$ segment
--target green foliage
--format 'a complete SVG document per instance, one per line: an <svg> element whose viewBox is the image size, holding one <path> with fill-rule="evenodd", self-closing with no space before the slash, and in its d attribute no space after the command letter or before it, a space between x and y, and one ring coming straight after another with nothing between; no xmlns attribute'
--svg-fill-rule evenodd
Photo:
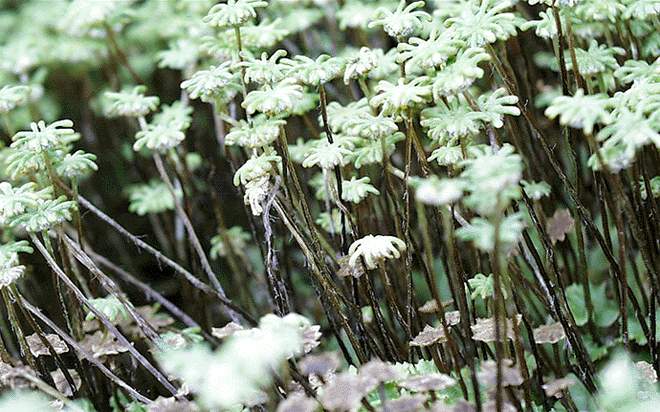
<svg viewBox="0 0 660 412"><path fill-rule="evenodd" d="M104 298L100 298L90 299L89 302L94 308L112 322L117 323L123 320L128 320L130 317L128 310L122 302L116 296L109 296ZM96 315L90 310L86 316L86 321L96 320Z"/></svg>
<svg viewBox="0 0 660 412"><path fill-rule="evenodd" d="M594 319L592 319L597 326L602 327L609 327L617 320L618 314L618 310L615 298L607 296L606 283L602 283L597 285L591 284L590 287L591 298L594 306ZM587 311L584 304L585 300L584 290L581 285L573 284L566 287L566 293L567 301L576 322L580 326L585 325L589 320Z"/></svg>
<svg viewBox="0 0 660 412"><path fill-rule="evenodd" d="M159 182L154 180L149 183L130 186L127 190L130 203L128 210L141 216L148 214L154 214L163 212L174 209L174 200L168 188L165 183Z"/></svg>

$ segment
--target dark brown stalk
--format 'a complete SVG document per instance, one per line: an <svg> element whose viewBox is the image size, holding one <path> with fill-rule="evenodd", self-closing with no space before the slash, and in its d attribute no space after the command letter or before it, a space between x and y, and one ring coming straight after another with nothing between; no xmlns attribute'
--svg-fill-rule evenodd
<svg viewBox="0 0 660 412"><path fill-rule="evenodd" d="M341 246L342 254L346 254L348 251L347 224L346 208L343 204L342 194L343 192L343 181L341 169L339 165L334 166L334 173L337 184L337 195L338 199L336 201L340 207L341 219ZM322 83L319 87L319 92L320 108L324 132L325 132L327 141L331 144L334 142L332 132L328 122L327 107L327 99L325 87Z"/></svg>
<svg viewBox="0 0 660 412"><path fill-rule="evenodd" d="M24 299L22 301L26 309L50 328L58 335L80 355L96 367L115 384L123 389L135 400L147 404L152 402L150 399L142 395L125 382L118 377L101 362L88 352L74 339L56 325L53 321L48 318L37 308Z"/></svg>
<svg viewBox="0 0 660 412"><path fill-rule="evenodd" d="M146 319L135 310L133 306L124 295L119 287L104 272L100 270L92 260L80 247L80 246L63 233L62 239L71 250L72 253L79 262L89 270L100 283L107 293L118 299L148 339L155 345L159 343L161 339L157 332L155 327L149 323Z"/></svg>
<svg viewBox="0 0 660 412"><path fill-rule="evenodd" d="M104 23L104 27L106 32L111 51L115 54L119 61L127 70L135 83L140 84L145 84L144 81L134 69L130 63L126 55L119 45L117 41L115 33L112 27L108 23Z"/></svg>
<svg viewBox="0 0 660 412"><path fill-rule="evenodd" d="M494 285L493 306L493 312L495 328L495 339L496 371L496 400L496 411L502 411L503 403L503 367L502 363L504 354L503 340L506 339L507 333L506 310L503 300L502 289L502 278L500 260L501 247L499 239L499 235L501 228L502 212L498 212L493 223L495 228L494 235L494 246L491 255L491 264L493 272ZM513 319L514 324L517 319ZM504 325L504 330L501 329Z"/></svg>
<svg viewBox="0 0 660 412"><path fill-rule="evenodd" d="M34 234L30 234L30 239L45 259L48 264L51 268L75 296L107 329L122 345L126 347L133 357L148 371L174 396L178 396L178 391L158 369L156 368L139 352L135 348L104 314L94 307L71 280L65 274L52 257L38 238Z"/></svg>
<svg viewBox="0 0 660 412"><path fill-rule="evenodd" d="M175 209L179 217L182 221L186 229L191 245L196 252L203 269L211 284L222 297L226 299L226 295L222 286L219 281L217 276L211 267L205 252L197 235L190 219L184 209L176 193L175 187L165 169L162 159L159 154L154 154L153 157L154 162L161 178L168 188L170 194L174 200ZM238 322L238 314L228 307L227 313L232 320Z"/></svg>
<svg viewBox="0 0 660 412"><path fill-rule="evenodd" d="M178 274L183 276L187 282L197 289L207 294L213 295L224 305L239 313L249 324L256 325L256 320L250 315L218 292L199 280L194 275L177 263L163 254L159 251L140 239L140 238L132 234L117 222L97 208L90 202L81 196L80 199L80 204L84 207L89 210L136 246L154 256L157 261L173 269Z"/></svg>
<svg viewBox="0 0 660 412"><path fill-rule="evenodd" d="M578 367L580 371L579 377L590 392L596 392L596 387L594 381L594 376L593 366L585 347L572 315L565 300L563 292L563 288L558 289L555 285L553 280L547 275L537 251L532 242L528 232L524 229L523 236L527 247L536 262L536 266L539 270L535 274L539 283L552 304L550 308L555 318L559 320L567 335L571 348L575 354L578 361ZM551 243L549 240L545 231L539 224L530 200L523 191L522 195L531 217L541 235L541 239L548 253L547 256L550 261L555 279L559 280L558 270Z"/></svg>
<svg viewBox="0 0 660 412"><path fill-rule="evenodd" d="M314 253L310 250L309 245L293 224L284 209L276 199L273 205L284 223L292 235L307 258L310 266L310 271L322 288L331 305L333 310L338 317L344 329L349 340L353 346L357 355L361 362L367 362L366 355L351 327L348 319L342 310L337 289L322 273L320 268L316 265L317 258Z"/></svg>
<svg viewBox="0 0 660 412"><path fill-rule="evenodd" d="M11 298L16 302L16 304L23 314L28 323L43 345L47 348L50 355L54 357L55 362L62 372L74 396L78 393L73 379L67 367L62 358L55 350L50 342L46 337L42 328L38 325L30 312L26 310L19 293L15 285L11 285L9 289Z"/></svg>

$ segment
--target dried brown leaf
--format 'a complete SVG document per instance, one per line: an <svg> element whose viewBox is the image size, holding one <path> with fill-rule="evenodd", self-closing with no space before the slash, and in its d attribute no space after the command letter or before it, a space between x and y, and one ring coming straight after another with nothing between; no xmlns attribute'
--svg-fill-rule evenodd
<svg viewBox="0 0 660 412"><path fill-rule="evenodd" d="M316 401L308 397L301 393L294 393L284 400L285 401L280 402L277 408L277 412L312 412L316 410L318 405Z"/></svg>
<svg viewBox="0 0 660 412"><path fill-rule="evenodd" d="M30 382L24 377L29 375L33 376L37 375L28 367L22 366L17 366L15 367L9 364L0 361L0 388L6 387L10 389L24 389L30 387Z"/></svg>
<svg viewBox="0 0 660 412"><path fill-rule="evenodd" d="M511 359L502 359L502 386L519 386L524 382L518 368ZM485 385L492 387L496 385L497 369L497 365L495 361L491 360L487 360L482 363L478 376L480 382Z"/></svg>
<svg viewBox="0 0 660 412"><path fill-rule="evenodd" d="M424 404L426 400L426 397L421 395L416 395L408 396L404 395L394 400L390 400L386 401L382 407L378 409L379 411L396 412L415 412L424 410Z"/></svg>
<svg viewBox="0 0 660 412"><path fill-rule="evenodd" d="M115 337L109 334L105 334L100 331L98 331L91 335L86 335L84 339L79 343L84 349L93 354L94 357L99 358L113 355L117 355L128 351L127 347L117 341Z"/></svg>
<svg viewBox="0 0 660 412"><path fill-rule="evenodd" d="M473 340L485 342L496 342L495 323L494 318L478 318L476 324L471 326ZM513 324L511 319L506 319L506 337L511 340L514 340ZM521 314L516 316L517 323L519 324L522 318ZM504 337L504 331L502 327L501 333Z"/></svg>
<svg viewBox="0 0 660 412"><path fill-rule="evenodd" d="M445 404L441 402L435 402L431 408L431 412L473 412L477 409L473 404L463 399L459 399L455 404L449 405Z"/></svg>
<svg viewBox="0 0 660 412"><path fill-rule="evenodd" d="M358 376L364 386L370 390L376 387L381 383L398 380L400 376L396 369L391 365L385 362L375 359L373 359L359 368Z"/></svg>
<svg viewBox="0 0 660 412"><path fill-rule="evenodd" d="M178 400L174 397L166 398L162 397L158 397L154 402L150 403L147 407L147 412L195 412L199 410L195 404L187 400Z"/></svg>
<svg viewBox="0 0 660 412"><path fill-rule="evenodd" d="M443 327L433 327L427 324L422 331L410 342L410 346L426 347L432 345L436 343L442 343L447 342L447 338L444 333Z"/></svg>
<svg viewBox="0 0 660 412"><path fill-rule="evenodd" d="M334 380L325 386L323 392L320 397L320 401L325 408L331 411L351 411L359 407L361 400L366 394L361 384L361 380L355 375L345 372L336 376Z"/></svg>
<svg viewBox="0 0 660 412"><path fill-rule="evenodd" d="M443 390L456 384L455 380L449 376L441 373L431 373L431 374L412 376L399 382L399 386L408 390L415 392L438 391Z"/></svg>
<svg viewBox="0 0 660 412"><path fill-rule="evenodd" d="M353 266L349 264L349 256L344 256L338 259L339 268L337 274L337 276L341 278L351 277L358 278L365 274L365 269L362 264Z"/></svg>
<svg viewBox="0 0 660 412"><path fill-rule="evenodd" d="M553 215L548 221L546 225L546 229L552 243L554 244L558 241L564 241L566 234L572 231L575 222L570 213L567 209L557 209Z"/></svg>
<svg viewBox="0 0 660 412"><path fill-rule="evenodd" d="M35 357L44 356L50 356L51 354L47 346L43 344L41 338L36 333L26 337L26 340L29 347L30 351ZM65 353L69 351L67 344L56 334L46 334L45 337L57 354L61 354Z"/></svg>
<svg viewBox="0 0 660 412"><path fill-rule="evenodd" d="M565 332L560 322L558 322L547 325L543 325L533 330L533 335L536 342L541 344L545 343L549 343L553 344L558 342L566 337Z"/></svg>
<svg viewBox="0 0 660 412"><path fill-rule="evenodd" d="M51 373L56 389L65 396L68 397L74 396L72 390L64 374L61 369L57 369ZM80 389L82 382L80 377L76 370L68 369L68 372L72 379L75 387L76 391Z"/></svg>
<svg viewBox="0 0 660 412"><path fill-rule="evenodd" d="M219 339L223 339L233 335L235 332L245 329L240 325L232 321L228 323L224 326L220 328L212 328L212 335Z"/></svg>
<svg viewBox="0 0 660 412"><path fill-rule="evenodd" d="M653 367L650 363L643 361L639 361L634 364L642 378L651 384L655 384L658 380L657 378L657 374Z"/></svg>
<svg viewBox="0 0 660 412"><path fill-rule="evenodd" d="M305 354L309 353L310 351L319 346L322 335L320 331L320 325L311 325L304 328L302 333L303 345L303 350Z"/></svg>
<svg viewBox="0 0 660 412"><path fill-rule="evenodd" d="M574 379L570 377L563 377L565 378L554 379L556 380L547 383L542 386L547 396L559 398L563 397L563 392L575 383Z"/></svg>
<svg viewBox="0 0 660 412"><path fill-rule="evenodd" d="M334 372L340 365L339 359L336 353L332 352L328 352L317 355L308 355L300 361L298 365L301 373L306 376L309 375L315 375L324 376L330 372Z"/></svg>

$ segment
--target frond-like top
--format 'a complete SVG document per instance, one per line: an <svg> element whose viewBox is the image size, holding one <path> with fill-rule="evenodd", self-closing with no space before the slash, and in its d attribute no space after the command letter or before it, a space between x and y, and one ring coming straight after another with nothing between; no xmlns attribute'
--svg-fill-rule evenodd
<svg viewBox="0 0 660 412"><path fill-rule="evenodd" d="M415 188L415 198L417 201L428 205L437 206L454 203L462 197L465 185L463 181L459 179L451 179L441 178L434 175L424 179L419 179L416 183L411 183Z"/></svg>
<svg viewBox="0 0 660 412"><path fill-rule="evenodd" d="M399 130L394 120L390 117L379 115L376 116L370 113L366 113L364 114L356 115L344 129L346 133L368 139L377 140L393 134Z"/></svg>
<svg viewBox="0 0 660 412"><path fill-rule="evenodd" d="M277 171L281 162L281 158L273 152L266 151L258 156L254 156L247 160L236 172L234 176L233 182L236 187L240 184L246 185L249 182L271 174L272 173Z"/></svg>
<svg viewBox="0 0 660 412"><path fill-rule="evenodd" d="M155 96L145 96L146 87L141 85L131 88L126 88L119 92L106 92L105 97L108 102L106 113L109 117L125 116L126 117L142 117L155 110L160 102L159 98Z"/></svg>
<svg viewBox="0 0 660 412"><path fill-rule="evenodd" d="M106 296L108 297L90 299L89 302L95 309L106 317L111 322L115 324L123 320L125 321L130 319L130 315L128 310L124 304L116 296ZM87 312L86 321L91 321L96 319L96 315L91 310Z"/></svg>
<svg viewBox="0 0 660 412"><path fill-rule="evenodd" d="M368 24L368 27L382 26L387 34L396 39L406 38L416 33L421 28L424 21L431 21L431 16L423 10L417 10L424 7L425 1L417 1L407 5L406 0L401 0L398 6L393 12L386 8L379 8L374 16L376 18Z"/></svg>
<svg viewBox="0 0 660 412"><path fill-rule="evenodd" d="M200 45L189 39L178 39L175 41L170 43L168 49L158 52L158 67L163 68L168 68L176 70L185 70L195 66L200 57Z"/></svg>
<svg viewBox="0 0 660 412"><path fill-rule="evenodd" d="M519 239L525 226L521 212L508 215L502 219L498 232L495 227L489 220L479 217L472 219L468 225L457 229L455 233L458 238L464 241L471 241L479 249L485 252L492 252L495 246L496 232L500 234L498 237L500 250L507 254L515 245Z"/></svg>
<svg viewBox="0 0 660 412"><path fill-rule="evenodd" d="M281 115L288 114L296 106L296 102L303 97L303 88L289 77L277 83L270 88L266 88L252 91L247 95L242 105L249 114L260 112L270 116Z"/></svg>
<svg viewBox="0 0 660 412"><path fill-rule="evenodd" d="M393 236L373 235L368 235L352 243L348 250L349 258L349 264L354 267L358 267L362 258L367 269L372 270L383 262L388 259L396 259L400 258L401 254L406 248L405 242Z"/></svg>
<svg viewBox="0 0 660 412"><path fill-rule="evenodd" d="M534 200L538 200L549 195L551 192L551 186L547 183L545 181L533 182L522 180L523 189L525 193L530 199Z"/></svg>
<svg viewBox="0 0 660 412"><path fill-rule="evenodd" d="M76 206L76 202L66 200L66 196L62 196L56 199L37 199L36 204L32 207L28 208L25 212L10 221L12 226L18 226L29 232L35 233L42 232L71 219L71 212Z"/></svg>
<svg viewBox="0 0 660 412"><path fill-rule="evenodd" d="M73 36L80 36L87 35L92 30L101 27L106 23L123 8L131 5L132 0L108 0L104 1L86 0L74 0L69 4L65 13L57 25L59 29Z"/></svg>
<svg viewBox="0 0 660 412"><path fill-rule="evenodd" d="M653 145L657 151L660 149L660 135L658 123L647 117L640 111L631 112L625 109L618 113L617 118L608 125L603 128L596 136L598 141L604 141L604 148L612 150L617 148L620 153L620 156L628 160L628 164L632 161L637 151L647 145Z"/></svg>
<svg viewBox="0 0 660 412"><path fill-rule="evenodd" d="M520 190L518 184L522 176L523 164L520 155L515 154L512 146L505 144L496 152L489 151L480 156L462 162L464 169L460 177L466 181L466 187L469 193L465 200L465 204L483 216L489 216L507 206L510 200L517 199L520 195Z"/></svg>
<svg viewBox="0 0 660 412"><path fill-rule="evenodd" d="M242 120L237 123L226 136L226 144L230 146L235 145L252 149L269 145L277 139L280 133L280 127L285 125L286 121L281 119L269 118L264 115L257 115L249 122Z"/></svg>
<svg viewBox="0 0 660 412"><path fill-rule="evenodd" d="M612 72L620 67L615 56L625 54L625 50L619 47L609 47L603 44L599 45L596 40L592 40L587 50L576 48L575 52L580 74L584 76L588 76L606 72ZM567 69L572 69L572 59L568 59L566 63Z"/></svg>
<svg viewBox="0 0 660 412"><path fill-rule="evenodd" d="M449 96L460 93L470 87L476 79L483 77L484 73L483 69L479 67L480 63L490 60L490 56L484 49L476 47L471 47L459 53L454 60L436 74L433 84L433 95L435 100L441 100L441 96Z"/></svg>
<svg viewBox="0 0 660 412"><path fill-rule="evenodd" d="M575 14L581 19L587 21L607 21L614 23L616 20L626 9L625 2L618 0L587 0L577 1L575 9Z"/></svg>
<svg viewBox="0 0 660 412"><path fill-rule="evenodd" d="M428 39L413 37L409 38L406 43L399 43L397 47L397 62L406 64L406 71L411 72L416 69L428 70L439 67L445 64L449 58L455 55L464 43L454 37L453 31L449 30L441 30L435 26L430 33Z"/></svg>
<svg viewBox="0 0 660 412"><path fill-rule="evenodd" d="M328 82L339 76L343 69L344 65L343 59L326 55L322 55L315 59L302 55L298 55L291 59L283 59L282 63L288 68L287 75L292 77L301 83L310 86L318 86Z"/></svg>
<svg viewBox="0 0 660 412"><path fill-rule="evenodd" d="M569 125L570 127L583 129L586 134L593 134L594 124L609 124L612 120L611 112L612 102L608 96L603 94L591 95L585 95L583 89L578 89L573 96L560 96L554 99L549 107L545 110L545 115L552 119L559 116L561 125Z"/></svg>
<svg viewBox="0 0 660 412"><path fill-rule="evenodd" d="M477 104L481 112L485 117L485 121L491 124L496 128L501 128L503 125L503 119L504 115L519 116L521 112L517 105L519 98L514 95L508 95L504 88L500 88L490 93L486 93L479 96Z"/></svg>
<svg viewBox="0 0 660 412"><path fill-rule="evenodd" d="M55 164L56 173L60 176L70 179L78 179L86 176L99 169L95 162L96 156L90 153L86 153L81 150L79 150L73 153L68 153L62 158L58 160Z"/></svg>
<svg viewBox="0 0 660 412"><path fill-rule="evenodd" d="M462 39L471 47L481 47L499 40L506 40L511 36L515 36L517 28L524 20L517 16L513 13L504 11L513 6L514 2L509 0L485 0L470 2L471 7L465 6L459 16L448 19L447 23L455 32L458 38Z"/></svg>
<svg viewBox="0 0 660 412"><path fill-rule="evenodd" d="M363 166L371 164L380 164L383 160L385 156L390 157L396 149L396 144L406 138L402 132L396 132L380 140L366 139L361 139L356 145L356 147L353 152L352 160L355 167L359 169Z"/></svg>
<svg viewBox="0 0 660 412"><path fill-rule="evenodd" d="M217 28L237 27L243 25L257 16L255 9L265 7L269 4L265 1L257 0L227 0L227 2L214 5L203 19L204 23Z"/></svg>
<svg viewBox="0 0 660 412"><path fill-rule="evenodd" d="M328 143L326 139L310 149L306 157L302 163L302 166L306 168L316 166L326 170L332 169L336 166L341 166L345 165L352 154L352 145L340 140L336 140L332 143Z"/></svg>
<svg viewBox="0 0 660 412"><path fill-rule="evenodd" d="M51 186L45 189L37 190L36 183L27 183L21 186L14 187L8 182L0 182L0 223L5 224L15 217L23 213L29 208L36 207L38 200L50 198L52 191Z"/></svg>
<svg viewBox="0 0 660 412"><path fill-rule="evenodd" d="M333 133L343 132L347 132L354 119L365 116L370 114L371 112L367 99L364 98L357 101L351 102L345 106L343 106L337 102L331 102L327 104L328 123Z"/></svg>
<svg viewBox="0 0 660 412"><path fill-rule="evenodd" d="M155 152L164 153L175 147L185 139L185 134L180 129L158 123L152 123L147 125L144 129L137 132L135 136L136 140L133 146L134 151L139 151L144 147Z"/></svg>
<svg viewBox="0 0 660 412"><path fill-rule="evenodd" d="M368 196L371 194L375 195L379 195L380 193L374 186L370 184L370 178L365 176L361 178L353 177L349 180L344 180L342 183L342 200L358 204Z"/></svg>
<svg viewBox="0 0 660 412"><path fill-rule="evenodd" d="M176 101L170 105L163 105L160 112L155 114L151 123L162 125L169 128L173 128L183 132L189 128L192 120L191 116L193 111L192 107L180 101Z"/></svg>
<svg viewBox="0 0 660 412"><path fill-rule="evenodd" d="M453 145L457 143L459 139L474 135L480 131L485 126L486 114L479 111L473 111L463 97L459 96L452 96L446 99L446 103L440 102L434 106L423 109L421 113L421 125L428 130L428 136L441 146L448 145Z"/></svg>
<svg viewBox="0 0 660 412"><path fill-rule="evenodd" d="M407 111L427 101L431 95L431 86L428 85L428 78L424 76L413 79L407 83L401 77L396 84L386 81L380 81L376 87L377 95L373 97L370 102L372 106L381 108L381 114L386 116L397 115L407 115Z"/></svg>
<svg viewBox="0 0 660 412"><path fill-rule="evenodd" d="M660 83L660 57L650 64L642 60L628 60L614 72L615 77L625 84L631 83L635 81L639 81L641 82L646 81Z"/></svg>
<svg viewBox="0 0 660 412"><path fill-rule="evenodd" d="M245 71L245 82L249 83L252 82L262 85L268 85L281 81L285 76L285 66L277 61L288 54L285 50L279 49L269 56L267 52L262 53L260 58L256 58L247 53L243 52L243 61L238 64L240 67L244 67Z"/></svg>
<svg viewBox="0 0 660 412"><path fill-rule="evenodd" d="M379 57L375 51L366 47L362 47L360 50L348 57L345 66L343 79L345 84L349 84L350 80L353 79L362 78L368 75L370 71L374 69L378 65Z"/></svg>
<svg viewBox="0 0 660 412"><path fill-rule="evenodd" d="M216 235L211 238L211 245L210 254L211 258L215 259L226 256L230 249L230 247L236 253L243 253L248 245L248 243L251 239L251 235L240 226L234 226L226 230L226 236L229 240L230 245L226 245L224 241L224 237L220 235Z"/></svg>
<svg viewBox="0 0 660 412"><path fill-rule="evenodd" d="M200 70L194 73L191 78L186 80L181 83L181 88L186 90L192 99L199 99L205 102L213 103L217 97L222 93L224 87L228 86L236 77L230 70L231 62L225 62L217 66L211 66L205 70Z"/></svg>
<svg viewBox="0 0 660 412"><path fill-rule="evenodd" d="M74 135L75 131L71 128L73 124L72 120L65 119L56 121L48 125L43 120L36 123L32 122L30 131L21 131L15 134L13 138L12 148L21 149L38 152L58 147L63 146L67 143L67 139Z"/></svg>
<svg viewBox="0 0 660 412"><path fill-rule="evenodd" d="M29 97L30 89L28 86L20 85L11 86L7 85L0 88L0 114L8 113L15 108L26 103Z"/></svg>
<svg viewBox="0 0 660 412"><path fill-rule="evenodd" d="M379 9L374 4L366 3L360 0L349 0L344 2L341 8L336 12L336 16L339 23L339 29L344 30L347 28L357 28L367 30L369 23L375 19ZM390 9L394 9L396 6L396 2L388 2L391 6Z"/></svg>

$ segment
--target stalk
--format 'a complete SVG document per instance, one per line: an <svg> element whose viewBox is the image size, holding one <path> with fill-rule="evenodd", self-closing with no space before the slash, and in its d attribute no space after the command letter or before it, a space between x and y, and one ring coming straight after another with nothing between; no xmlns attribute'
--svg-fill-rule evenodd
<svg viewBox="0 0 660 412"><path fill-rule="evenodd" d="M28 302L27 300L23 299L23 304L27 310L49 327L77 352L79 354L97 368L109 379L128 393L130 397L139 402L150 404L152 401L139 393L129 385L118 377L90 353L80 346L77 341L68 335L51 320L44 315L40 310Z"/></svg>
<svg viewBox="0 0 660 412"><path fill-rule="evenodd" d="M165 169L162 159L159 154L154 154L153 157L154 162L161 178L166 184L170 193L174 200L175 209L179 217L182 221L186 229L192 246L196 253L204 271L206 274L211 284L222 297L226 299L226 294L218 279L217 275L213 272L205 252L190 220L176 194L176 191L172 182ZM238 314L231 309L227 309L228 314L233 321L238 321Z"/></svg>
<svg viewBox="0 0 660 412"><path fill-rule="evenodd" d="M38 238L34 234L30 234L30 239L45 259L48 264L59 278L60 278L67 287L73 293L80 303L87 307L105 327L122 345L126 347L136 360L143 366L174 396L178 396L178 389L174 387L162 373L157 369L140 353L135 348L117 328L112 323L105 315L95 308L70 279L66 275L57 264L51 255Z"/></svg>
<svg viewBox="0 0 660 412"><path fill-rule="evenodd" d="M328 280L322 273L316 262L316 258L308 246L305 240L299 232L293 225L290 219L281 205L276 199L273 205L301 249L308 259L310 267L310 271L322 288L334 311L338 316L343 328L357 355L361 362L367 362L366 355L356 336L351 329L348 319L342 310L340 305L339 296L335 286L331 284Z"/></svg>
<svg viewBox="0 0 660 412"><path fill-rule="evenodd" d="M116 36L114 30L108 23L104 22L104 27L108 41L110 46L110 50L115 54L119 61L127 70L135 83L140 84L145 84L144 81L134 69L130 63L126 55L119 45L117 41Z"/></svg>
<svg viewBox="0 0 660 412"><path fill-rule="evenodd" d="M503 361L504 351L503 340L507 340L507 331L506 312L502 298L502 284L500 268L500 247L499 236L502 217L502 213L498 212L493 223L495 228L494 237L494 245L491 257L491 263L493 272L494 284L493 306L494 310L495 337L496 371L496 410L501 411L503 406L503 388L502 384L503 380ZM513 319L514 324L517 319ZM501 319L504 314L504 320ZM501 329L504 325L504 330Z"/></svg>
<svg viewBox="0 0 660 412"><path fill-rule="evenodd" d="M341 245L342 253L346 254L348 250L348 244L346 223L347 217L347 208L343 205L342 192L343 180L341 170L339 165L335 165L334 170L335 177L337 184L337 199L336 201L340 209L341 217ZM323 124L323 128L325 132L327 141L331 144L334 142L332 132L328 122L327 107L327 100L325 87L322 83L319 87L320 108Z"/></svg>
<svg viewBox="0 0 660 412"><path fill-rule="evenodd" d="M177 263L163 254L159 251L140 239L140 238L132 234L117 222L97 208L90 202L81 196L80 201L82 205L93 213L103 221L136 246L152 255L159 262L173 269L178 274L183 276L189 284L206 294L212 295L217 299L225 306L238 313L250 324L256 325L256 321L253 317L229 300L223 295L198 279L194 275Z"/></svg>

